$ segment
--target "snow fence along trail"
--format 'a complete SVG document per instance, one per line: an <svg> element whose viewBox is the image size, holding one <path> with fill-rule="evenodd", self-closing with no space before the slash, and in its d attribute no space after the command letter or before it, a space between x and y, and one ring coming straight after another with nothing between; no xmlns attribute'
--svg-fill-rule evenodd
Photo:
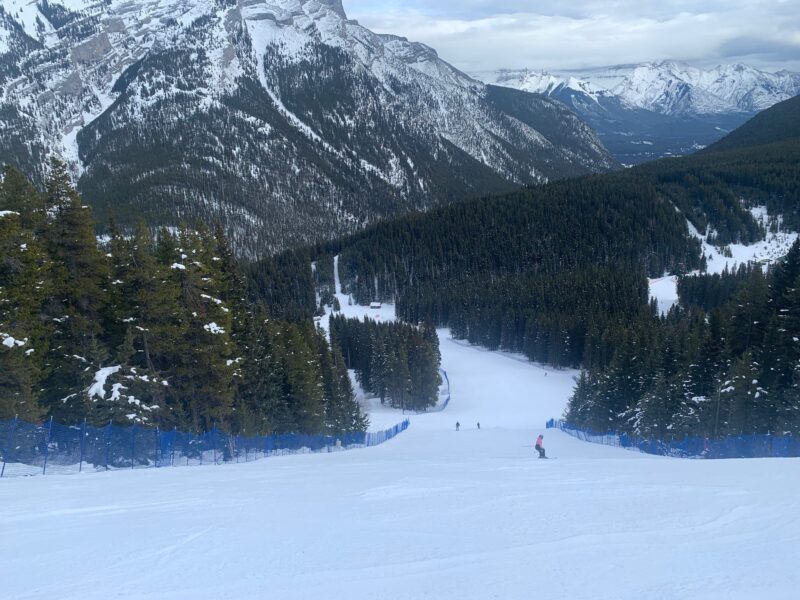
<svg viewBox="0 0 800 600"><path fill-rule="evenodd" d="M345 434L341 436L282 434L263 436L230 435L216 429L204 434L192 434L175 430L165 431L135 426L127 427L109 425L99 428L84 423L76 426L61 425L50 420L45 424L39 425L15 419L0 421L0 477L7 477L104 470L248 462L270 456L327 452L332 452L380 445L408 429L409 421L405 420L382 431Z"/></svg>
<svg viewBox="0 0 800 600"><path fill-rule="evenodd" d="M392 442L365 451L278 457L216 469L129 469L83 477L19 477L0 482L0 596L5 600L48 598L91 600L215 600L219 598L286 600L373 598L381 600L525 600L686 600L795 600L800 584L797 556L800 533L798 510L800 459L678 460L584 442L555 429L543 430L546 419L562 413L573 388L575 372L548 369L505 354L482 350L453 340L440 330L442 360L452 385L452 399L446 411L413 416L414 425ZM385 407L370 415L374 423L396 424L400 413ZM548 453L559 460L537 460L532 445L541 432Z"/></svg>
<svg viewBox="0 0 800 600"><path fill-rule="evenodd" d="M624 434L611 433L602 434L577 428L561 420L551 419L545 424L548 429L555 428L583 441L598 444L634 450L649 454L679 458L729 459L734 458L779 458L800 457L800 439L787 435L752 434L711 439L703 437L688 437L680 439L662 440L645 438Z"/></svg>

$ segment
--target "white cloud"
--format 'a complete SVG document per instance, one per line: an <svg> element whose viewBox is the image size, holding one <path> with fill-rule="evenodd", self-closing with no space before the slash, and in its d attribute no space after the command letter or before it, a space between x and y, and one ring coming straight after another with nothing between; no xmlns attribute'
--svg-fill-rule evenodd
<svg viewBox="0 0 800 600"><path fill-rule="evenodd" d="M795 0L669 0L657 2L622 0L603 2L596 0L579 0L563 3L510 0L461 0L345 0L347 14L375 31L398 34L434 47L443 58L465 71L528 67L550 69L588 67L666 59L674 59L697 63L742 62L768 68L800 69L800 11Z"/></svg>

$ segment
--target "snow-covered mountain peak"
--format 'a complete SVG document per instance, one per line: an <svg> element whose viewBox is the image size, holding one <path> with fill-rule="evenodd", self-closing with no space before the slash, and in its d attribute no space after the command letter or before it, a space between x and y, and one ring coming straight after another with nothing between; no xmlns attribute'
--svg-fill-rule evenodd
<svg viewBox="0 0 800 600"><path fill-rule="evenodd" d="M305 4L313 5L316 4L320 5L320 9L326 9L331 11L341 18L346 19L347 17L344 10L341 0L311 0Z"/></svg>
<svg viewBox="0 0 800 600"><path fill-rule="evenodd" d="M744 64L719 65L712 68L701 68L672 60L568 71L504 70L475 74L477 78L488 83L543 94L564 104L592 125L598 132L605 146L624 164L636 164L661 157L687 154L715 142L758 112L800 93L800 74L786 71L769 73Z"/></svg>
<svg viewBox="0 0 800 600"><path fill-rule="evenodd" d="M624 65L578 71L556 71L552 72L524 70L514 71L503 70L478 75L483 81L550 95L559 88L567 88L586 94L596 100L600 95L613 96L629 106L668 115L693 114L751 113L762 110L778 102L800 93L800 74L786 71L771 73L740 64L719 65L712 68L701 68L672 60L665 60L632 65Z"/></svg>
<svg viewBox="0 0 800 600"><path fill-rule="evenodd" d="M434 49L422 43L410 41L404 37L387 34L377 34L362 26L357 21L348 19L339 0L251 0L243 14L256 48L276 40L280 41L282 54L291 60L294 53L302 53L309 43L318 42L341 49L356 59L362 66L383 81L388 72L410 67L419 73L440 80L446 78L449 84L461 87L473 87L476 83L470 78L439 58Z"/></svg>
<svg viewBox="0 0 800 600"><path fill-rule="evenodd" d="M570 89L579 91L596 100L600 96L607 94L606 90L594 83L566 73L561 74L545 71L524 70L502 70L495 72L474 73L474 77L479 80L494 84L523 90L529 92L547 95L551 95L564 89Z"/></svg>

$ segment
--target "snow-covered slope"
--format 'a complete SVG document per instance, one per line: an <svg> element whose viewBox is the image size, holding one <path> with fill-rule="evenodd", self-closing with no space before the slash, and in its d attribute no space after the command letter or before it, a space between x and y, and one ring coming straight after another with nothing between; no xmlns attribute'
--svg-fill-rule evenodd
<svg viewBox="0 0 800 600"><path fill-rule="evenodd" d="M663 156L687 154L716 141L749 119L753 114L800 93L800 74L786 71L769 73L744 65L723 65L709 69L701 69L673 61L620 66L582 71L564 71L506 70L475 74L478 78L489 83L546 95L563 103L589 122L598 132L606 146L623 164L635 164Z"/></svg>
<svg viewBox="0 0 800 600"><path fill-rule="evenodd" d="M798 237L798 232L783 229L780 217L772 216L778 220L778 231L772 231L770 225L770 216L765 206L759 206L751 209L753 217L763 230L767 233L765 239L752 244L729 244L723 250L707 242L708 235L703 235L687 220L687 226L690 234L701 242L701 250L707 261L706 273L719 274L725 271L734 271L737 267L747 264L758 264L764 269L776 264L787 254ZM666 274L662 277L649 280L649 293L651 298L656 300L661 313L666 314L679 299L677 288L678 276Z"/></svg>
<svg viewBox="0 0 800 600"><path fill-rule="evenodd" d="M559 416L572 384L572 372L546 370L515 358L458 344L442 336L443 362L452 382L453 399L445 412L412 417L411 429L380 447L344 453L283 457L236 465L122 471L106 473L0 480L0 537L3 541L3 598L120 599L271 598L275 600L362 597L386 600L519 598L710 599L794 598L800 579L795 563L800 524L796 516L798 458L712 461L661 458L582 442L554 430L545 432L545 447L556 460L536 460L531 445L548 417Z"/></svg>
<svg viewBox="0 0 800 600"><path fill-rule="evenodd" d="M614 167L615 163L591 129L559 104L502 88L493 91L441 60L432 48L394 36L376 34L347 18L338 0L6 0L0 12L0 162L15 162L34 174L50 149L67 157L80 177L80 188L102 218L112 211L123 221L142 215L164 225L198 217L221 218L232 230L236 247L250 255L300 241L343 233L372 220L474 194Z"/></svg>

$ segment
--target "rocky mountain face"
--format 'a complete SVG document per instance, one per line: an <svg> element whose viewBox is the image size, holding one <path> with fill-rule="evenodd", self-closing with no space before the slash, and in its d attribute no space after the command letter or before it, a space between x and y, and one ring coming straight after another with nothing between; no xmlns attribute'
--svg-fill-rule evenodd
<svg viewBox="0 0 800 600"><path fill-rule="evenodd" d="M785 72L769 73L744 65L724 65L709 69L702 69L672 61L613 67L580 72L575 71L549 72L523 70L482 73L475 76L489 83L546 95L567 105L596 128L606 146L622 163L633 164L668 155L686 154L712 143L749 119L756 113L800 93L800 73Z"/></svg>
<svg viewBox="0 0 800 600"><path fill-rule="evenodd" d="M440 59L432 48L397 37L373 33L345 16L340 0L4 0L0 9L0 163L11 162L37 178L49 152L68 159L82 192L101 220L112 215L125 224L142 217L152 224L169 226L200 219L224 223L239 253L252 257L291 245L347 233L373 221L477 194L612 168L617 164L591 128L556 101L510 89L481 84Z"/></svg>

